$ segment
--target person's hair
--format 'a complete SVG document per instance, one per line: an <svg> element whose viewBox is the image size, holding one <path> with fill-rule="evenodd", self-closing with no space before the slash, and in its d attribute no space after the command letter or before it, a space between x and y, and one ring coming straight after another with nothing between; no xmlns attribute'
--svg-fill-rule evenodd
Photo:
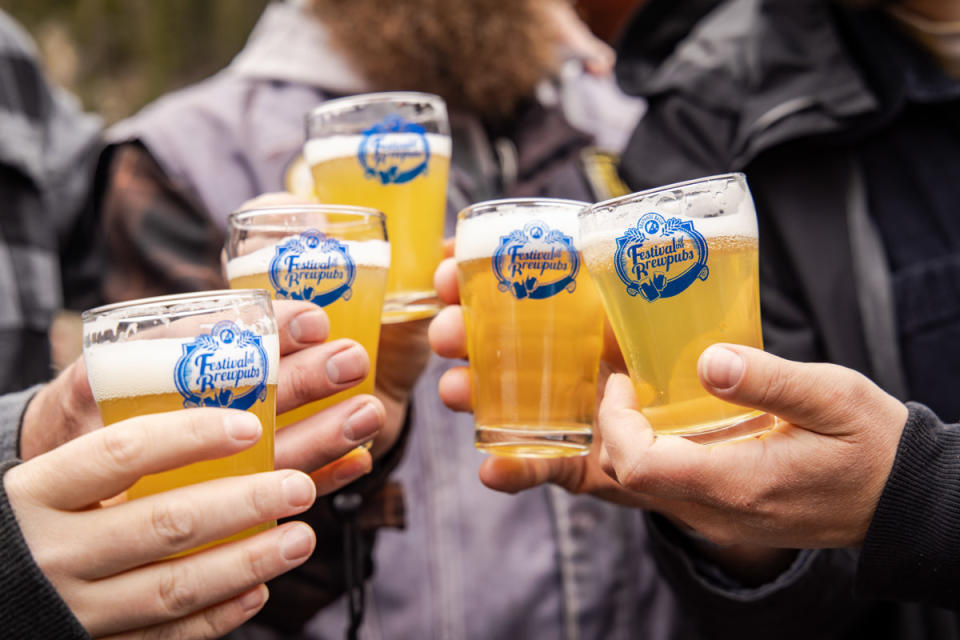
<svg viewBox="0 0 960 640"><path fill-rule="evenodd" d="M899 3L899 0L832 0L837 4L844 6L855 8L880 8Z"/></svg>
<svg viewBox="0 0 960 640"><path fill-rule="evenodd" d="M508 117L522 100L532 95L536 85L556 68L558 63L556 35L542 13L546 0L405 0L390 2L379 0L312 0L311 8L329 30L335 45L371 84L374 90L415 90L439 94L453 107L466 108L493 119Z"/></svg>

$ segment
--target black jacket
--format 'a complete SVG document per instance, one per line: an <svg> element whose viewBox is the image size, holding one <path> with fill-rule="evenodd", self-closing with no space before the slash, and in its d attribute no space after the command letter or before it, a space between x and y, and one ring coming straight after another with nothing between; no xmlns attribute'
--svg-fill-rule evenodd
<svg viewBox="0 0 960 640"><path fill-rule="evenodd" d="M727 171L745 171L756 202L761 242L761 296L765 348L794 360L830 361L860 370L902 400L907 394L888 257L871 210L858 149L879 125L897 117L901 104L876 80L857 48L857 29L876 27L884 18L871 14L843 12L820 0L651 0L627 29L619 50L618 78L626 92L647 97L650 106L623 155L622 173L630 188L639 189ZM852 595L859 555L847 550L803 552L790 570L774 583L759 589L740 589L710 580L675 533L653 520L659 533L658 558L681 601L698 605L690 608L704 636L750 638L960 638L960 624L954 614L928 606L895 604ZM936 423L931 429L952 438L953 432ZM861 595L871 586L860 583Z"/></svg>

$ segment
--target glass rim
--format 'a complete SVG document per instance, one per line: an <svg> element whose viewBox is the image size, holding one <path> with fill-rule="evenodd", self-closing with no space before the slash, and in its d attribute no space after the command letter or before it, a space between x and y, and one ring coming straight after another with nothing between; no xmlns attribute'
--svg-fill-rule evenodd
<svg viewBox="0 0 960 640"><path fill-rule="evenodd" d="M355 216L359 219L370 221L375 221L385 225L386 219L385 214L375 208L353 205L345 205L314 203L305 203L301 205L291 204L259 207L235 211L230 214L227 219L227 228L248 229L254 225L244 224L245 219L257 215L265 215L269 217L274 214L317 213L350 214Z"/></svg>
<svg viewBox="0 0 960 640"><path fill-rule="evenodd" d="M268 291L264 289L218 289L220 290L202 291L180 294L174 294L137 299L104 305L83 311L81 315L82 322L114 313L118 311L131 310L141 308L161 307L179 303L202 302L206 300L211 302L222 299L237 299L248 298L252 300L258 299L267 302L270 309L270 296Z"/></svg>
<svg viewBox="0 0 960 640"><path fill-rule="evenodd" d="M389 91L385 92L375 92L358 94L327 100L310 110L305 118L310 122L316 115L341 109L345 106L360 106L370 104L391 103L389 102L410 104L417 103L428 103L446 112L446 102L438 95L426 92L406 91Z"/></svg>
<svg viewBox="0 0 960 640"><path fill-rule="evenodd" d="M681 189L697 184L720 180L737 181L746 185L746 175L742 172L728 172L730 173L719 174L686 180L661 186L654 187L640 191L613 198L592 204L585 208L579 215L586 216L596 210L613 208L634 203L661 192L670 191Z"/></svg>
<svg viewBox="0 0 960 640"><path fill-rule="evenodd" d="M505 198L493 200L482 201L466 206L458 212L457 219L462 220L485 213L487 209L493 210L505 205L524 205L533 207L544 206L575 208L581 211L591 206L588 202L570 199L537 197L521 197L519 198Z"/></svg>

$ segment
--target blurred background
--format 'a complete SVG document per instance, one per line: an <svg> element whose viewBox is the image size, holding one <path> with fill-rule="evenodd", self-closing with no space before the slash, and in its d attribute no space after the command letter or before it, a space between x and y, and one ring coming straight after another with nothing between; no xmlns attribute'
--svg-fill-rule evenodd
<svg viewBox="0 0 960 640"><path fill-rule="evenodd" d="M110 124L130 115L158 96L206 77L220 69L241 49L258 17L270 0L4 0L3 8L24 26L38 43L43 61L52 79L79 97L86 110L98 113ZM623 20L640 0L579 0L574 3L584 19L601 38L612 42Z"/></svg>
<svg viewBox="0 0 960 640"><path fill-rule="evenodd" d="M201 79L223 67L241 48L268 0L12 0L4 0L4 9L25 26L37 42L45 65L53 80L79 97L86 109L98 113L111 123L131 114L153 99L171 90Z"/></svg>

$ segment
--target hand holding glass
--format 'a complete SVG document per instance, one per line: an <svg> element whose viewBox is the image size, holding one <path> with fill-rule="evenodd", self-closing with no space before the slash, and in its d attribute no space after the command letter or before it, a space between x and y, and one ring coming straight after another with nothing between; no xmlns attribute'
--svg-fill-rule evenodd
<svg viewBox="0 0 960 640"><path fill-rule="evenodd" d="M105 426L137 416L197 407L218 407L245 410L257 415L264 433L255 445L232 456L190 464L184 467L143 477L126 491L126 498L133 499L218 478L273 470L274 466L274 433L279 346L276 323L267 293L261 290L214 291L210 292L144 299L97 308L83 313L83 353L90 384ZM268 522L226 539L242 539L276 525Z"/></svg>

